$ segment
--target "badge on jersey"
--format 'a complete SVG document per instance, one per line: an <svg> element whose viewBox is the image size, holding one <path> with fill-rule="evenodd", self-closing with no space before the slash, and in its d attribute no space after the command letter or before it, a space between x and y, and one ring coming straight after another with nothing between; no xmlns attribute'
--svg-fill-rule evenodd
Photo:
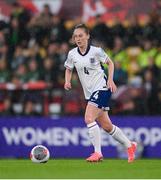
<svg viewBox="0 0 161 180"><path fill-rule="evenodd" d="M90 58L90 63L93 63L91 64L95 63L95 59L94 58Z"/></svg>

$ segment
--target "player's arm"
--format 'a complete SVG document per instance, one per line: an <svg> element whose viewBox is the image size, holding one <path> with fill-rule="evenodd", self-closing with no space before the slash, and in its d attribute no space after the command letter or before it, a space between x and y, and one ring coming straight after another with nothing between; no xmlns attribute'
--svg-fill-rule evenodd
<svg viewBox="0 0 161 180"><path fill-rule="evenodd" d="M114 65L112 61L105 52L102 48L101 48L96 49L98 50L98 59L99 59L101 63L105 63L108 64L108 74L107 87L112 91L110 92L115 92L117 88L113 80L114 69Z"/></svg>
<svg viewBox="0 0 161 180"><path fill-rule="evenodd" d="M71 89L71 85L72 71L74 67L74 65L71 50L68 54L67 59L64 64L65 68L66 68L65 73L65 80L64 87L66 90L70 90Z"/></svg>
<svg viewBox="0 0 161 180"><path fill-rule="evenodd" d="M114 65L111 59L109 57L108 60L106 62L108 65L108 74L107 87L112 91L110 92L114 92L118 89L117 88L113 80L114 69Z"/></svg>
<svg viewBox="0 0 161 180"><path fill-rule="evenodd" d="M66 90L70 90L71 88L71 82L72 74L72 70L68 68L66 68L65 73L65 82L64 87Z"/></svg>

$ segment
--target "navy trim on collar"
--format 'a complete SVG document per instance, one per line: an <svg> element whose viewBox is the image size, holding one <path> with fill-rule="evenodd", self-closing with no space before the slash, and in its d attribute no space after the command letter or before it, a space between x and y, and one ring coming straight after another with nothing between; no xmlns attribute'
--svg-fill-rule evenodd
<svg viewBox="0 0 161 180"><path fill-rule="evenodd" d="M90 49L90 45L88 45L85 53L83 55L79 49L78 47L77 50L78 52L81 56L85 56L87 53L88 55L88 53Z"/></svg>

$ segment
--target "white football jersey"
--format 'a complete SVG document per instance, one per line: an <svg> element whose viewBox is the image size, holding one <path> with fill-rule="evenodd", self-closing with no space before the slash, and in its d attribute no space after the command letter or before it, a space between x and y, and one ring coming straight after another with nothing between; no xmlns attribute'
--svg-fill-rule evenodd
<svg viewBox="0 0 161 180"><path fill-rule="evenodd" d="M109 59L108 55L105 53L103 49L98 47L92 46L88 46L87 50L86 50L85 54L81 54L81 53L77 47L69 51L67 59L65 62L64 66L69 69L71 70L75 67L79 77L81 83L83 88L84 94L86 99L89 99L93 92L97 91L98 90L106 90L107 88L106 86L107 82L107 78L101 65L101 63L106 63Z"/></svg>

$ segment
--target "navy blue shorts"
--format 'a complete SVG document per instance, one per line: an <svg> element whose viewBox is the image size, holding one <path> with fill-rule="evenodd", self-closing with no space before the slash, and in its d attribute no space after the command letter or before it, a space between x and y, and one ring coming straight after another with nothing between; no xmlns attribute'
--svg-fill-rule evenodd
<svg viewBox="0 0 161 180"><path fill-rule="evenodd" d="M97 107L104 110L105 111L109 110L109 102L111 95L111 91L110 89L108 90L100 90L96 91L93 93L88 101L88 103L92 104Z"/></svg>

